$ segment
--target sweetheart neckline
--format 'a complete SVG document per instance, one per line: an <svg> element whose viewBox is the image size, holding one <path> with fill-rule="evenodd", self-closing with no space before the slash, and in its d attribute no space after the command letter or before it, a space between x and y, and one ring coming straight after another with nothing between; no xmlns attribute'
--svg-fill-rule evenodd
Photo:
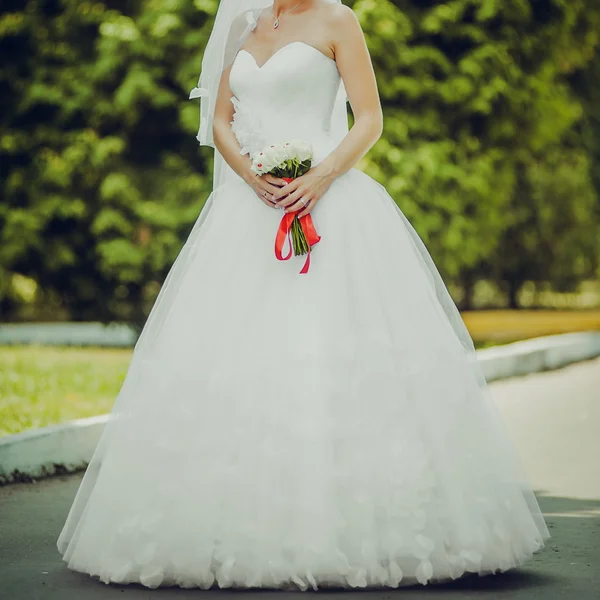
<svg viewBox="0 0 600 600"><path fill-rule="evenodd" d="M282 51L287 48L294 45L299 44L309 48L313 50L326 59L332 63L337 66L335 60L325 54L320 50L314 46L306 42L299 40L287 43L278 49L260 66L252 53L245 49L240 49L237 54L235 58L242 52L243 52L250 56L254 62L256 67L259 71L263 69L272 59Z"/></svg>

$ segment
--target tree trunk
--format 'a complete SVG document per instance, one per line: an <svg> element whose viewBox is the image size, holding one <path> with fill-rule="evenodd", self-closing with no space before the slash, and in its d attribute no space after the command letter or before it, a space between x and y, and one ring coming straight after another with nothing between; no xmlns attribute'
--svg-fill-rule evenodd
<svg viewBox="0 0 600 600"><path fill-rule="evenodd" d="M463 275L461 280L461 284L463 291L463 297L461 303L461 310L473 310L473 301L475 281L471 273L467 273Z"/></svg>
<svg viewBox="0 0 600 600"><path fill-rule="evenodd" d="M508 301L510 309L519 309L518 298L518 294L520 290L522 285L522 281L513 280L508 281Z"/></svg>

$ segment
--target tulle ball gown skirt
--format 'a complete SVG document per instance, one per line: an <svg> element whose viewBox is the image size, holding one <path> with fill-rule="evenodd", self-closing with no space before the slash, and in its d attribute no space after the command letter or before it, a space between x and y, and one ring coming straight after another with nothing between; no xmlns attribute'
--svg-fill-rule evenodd
<svg viewBox="0 0 600 600"><path fill-rule="evenodd" d="M352 170L336 180L311 214L322 240L313 248L309 273L300 275L304 256L279 263L273 253L274 236L283 213L265 206L243 182L229 182L214 191L171 271L136 346L129 372L58 540L58 547L69 568L92 575L107 583L140 583L145 586L318 588L332 586L349 588L435 582L472 573L487 574L516 567L541 548L548 533L538 506L485 385L466 331L423 245L384 188L360 171Z"/></svg>

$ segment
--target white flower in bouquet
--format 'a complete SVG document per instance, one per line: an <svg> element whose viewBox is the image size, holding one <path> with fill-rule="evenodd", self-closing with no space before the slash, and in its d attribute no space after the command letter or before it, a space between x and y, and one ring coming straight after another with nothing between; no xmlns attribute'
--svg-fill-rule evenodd
<svg viewBox="0 0 600 600"><path fill-rule="evenodd" d="M289 152L287 148L284 144L278 144L271 147L267 148L267 152L274 166L278 166L290 158Z"/></svg>
<svg viewBox="0 0 600 600"><path fill-rule="evenodd" d="M271 173L277 176L284 177L296 177L306 172L310 167L313 154L311 145L305 141L299 140L292 140L294 141L271 145L258 152L254 153L251 158L252 160L251 170L256 173L261 175L267 173Z"/></svg>
<svg viewBox="0 0 600 600"><path fill-rule="evenodd" d="M260 175L267 173L276 165L272 163L271 155L264 150L262 151L258 151L253 154L251 158L252 160L251 170L256 173Z"/></svg>
<svg viewBox="0 0 600 600"><path fill-rule="evenodd" d="M313 154L311 145L303 140L291 140L288 147L293 155L298 158L299 161L302 162L308 159L312 159Z"/></svg>

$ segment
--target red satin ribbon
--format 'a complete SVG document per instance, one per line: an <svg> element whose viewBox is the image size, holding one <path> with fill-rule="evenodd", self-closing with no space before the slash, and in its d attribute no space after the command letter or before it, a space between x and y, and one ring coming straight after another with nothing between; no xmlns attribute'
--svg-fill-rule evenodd
<svg viewBox="0 0 600 600"><path fill-rule="evenodd" d="M275 254L278 260L285 261L290 259L293 253L293 245L291 239L291 231L292 223L298 211L289 213L285 213L281 220L276 236L275 243ZM309 247L305 263L299 274L304 274L308 272L310 265L310 248L315 244L320 241L321 237L316 232L310 213L298 219L308 243ZM283 257L283 246L287 238L289 249L287 254ZM287 183L291 182L294 178L283 178Z"/></svg>

